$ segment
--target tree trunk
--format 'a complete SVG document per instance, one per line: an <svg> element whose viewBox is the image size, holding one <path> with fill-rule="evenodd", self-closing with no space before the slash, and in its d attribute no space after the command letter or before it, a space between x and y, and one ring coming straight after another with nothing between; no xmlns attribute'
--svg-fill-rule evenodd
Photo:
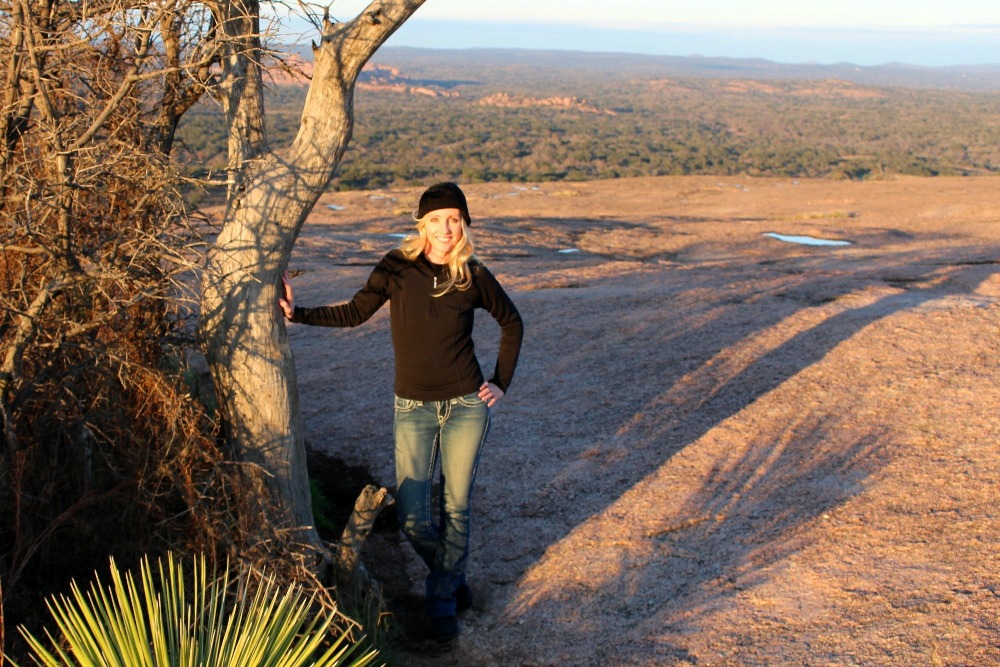
<svg viewBox="0 0 1000 667"><path fill-rule="evenodd" d="M315 50L314 73L297 136L289 150L279 153L268 150L263 132L263 108L255 35L228 56L225 75L236 79L227 82L231 161L230 196L222 229L209 253L202 288L200 332L212 372L227 439L249 475L267 491L274 513L267 518L282 529L291 531L304 552L316 551L328 560L329 556L314 528L294 364L281 312L277 305L281 278L304 220L329 183L350 139L353 123L353 87L363 65L386 39L422 4L423 0L376 1L352 21L340 24L325 22L321 43ZM235 8L230 30L236 25L244 38L257 9L246 2Z"/></svg>

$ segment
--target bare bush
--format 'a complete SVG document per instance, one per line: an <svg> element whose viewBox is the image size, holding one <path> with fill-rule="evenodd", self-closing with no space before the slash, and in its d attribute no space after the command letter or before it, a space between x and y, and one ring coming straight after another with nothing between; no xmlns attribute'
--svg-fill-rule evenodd
<svg viewBox="0 0 1000 667"><path fill-rule="evenodd" d="M203 246L181 192L191 187L170 163L173 133L182 114L206 89L214 56L206 49L211 17L181 3L34 3L25 1L0 4L0 37L3 141L0 151L0 425L2 432L0 474L0 569L9 614L23 615L25 604L72 576L87 574L112 551L126 562L169 545L214 549L227 543L233 475L217 444L215 419L208 406L192 398L189 386L197 280L194 274Z"/></svg>

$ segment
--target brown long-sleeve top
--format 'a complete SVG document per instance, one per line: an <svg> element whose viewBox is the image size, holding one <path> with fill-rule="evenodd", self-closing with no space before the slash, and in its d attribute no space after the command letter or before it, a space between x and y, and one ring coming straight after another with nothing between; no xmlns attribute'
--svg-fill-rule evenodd
<svg viewBox="0 0 1000 667"><path fill-rule="evenodd" d="M441 296L433 296L447 277L447 266L433 264L422 255L411 261L397 249L386 254L370 274L366 284L350 301L336 305L313 308L296 307L291 321L312 325L339 327L353 327L367 321L386 301L390 301L390 323L395 356L395 392L398 397L416 400L444 400L476 392L483 383L484 376L476 356L472 337L475 308L484 309L498 322L501 334L497 361L490 381L507 393L518 360L523 334L523 322L516 307L486 266L475 260L469 262L474 284L465 291L453 290Z"/></svg>

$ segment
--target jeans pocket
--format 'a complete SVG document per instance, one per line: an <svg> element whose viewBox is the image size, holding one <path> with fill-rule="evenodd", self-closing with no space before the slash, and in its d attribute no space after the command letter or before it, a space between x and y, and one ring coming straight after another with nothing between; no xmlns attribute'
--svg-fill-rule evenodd
<svg viewBox="0 0 1000 667"><path fill-rule="evenodd" d="M458 397L454 400L461 406L469 408L477 408L485 405L484 401L479 397L478 393L473 393Z"/></svg>
<svg viewBox="0 0 1000 667"><path fill-rule="evenodd" d="M415 400L402 398L396 396L394 399L394 405L395 411L403 413L413 411L421 403Z"/></svg>

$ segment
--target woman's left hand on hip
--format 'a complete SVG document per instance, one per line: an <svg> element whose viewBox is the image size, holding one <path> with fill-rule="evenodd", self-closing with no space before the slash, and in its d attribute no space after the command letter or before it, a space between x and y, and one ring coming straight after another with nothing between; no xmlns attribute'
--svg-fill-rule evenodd
<svg viewBox="0 0 1000 667"><path fill-rule="evenodd" d="M493 407L504 395L506 393L494 384L489 382L484 382L481 386L478 394L481 399L486 403L488 407Z"/></svg>

